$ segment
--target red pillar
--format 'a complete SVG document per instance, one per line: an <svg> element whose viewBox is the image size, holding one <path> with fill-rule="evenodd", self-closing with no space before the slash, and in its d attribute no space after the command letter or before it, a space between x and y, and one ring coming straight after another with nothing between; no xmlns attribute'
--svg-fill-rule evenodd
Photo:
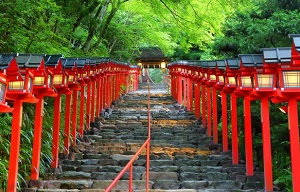
<svg viewBox="0 0 300 192"><path fill-rule="evenodd" d="M221 92L221 98L222 102L221 100L222 108L222 140L223 152L227 152L228 150L228 130L227 113L227 94L225 92Z"/></svg>
<svg viewBox="0 0 300 192"><path fill-rule="evenodd" d="M40 157L41 152L42 136L42 130L43 112L44 100L44 96L40 94L37 94L36 98L38 99L38 103L36 103L35 113L34 128L33 146L32 149L32 158L31 177L29 177L33 180L37 180L39 179Z"/></svg>
<svg viewBox="0 0 300 192"><path fill-rule="evenodd" d="M233 92L232 94L231 92L231 117L232 135L232 163L234 164L238 164L239 159L238 154L238 134L237 117L237 103L236 99L237 99Z"/></svg>
<svg viewBox="0 0 300 192"><path fill-rule="evenodd" d="M185 109L187 106L187 80L184 76L183 81L183 102Z"/></svg>
<svg viewBox="0 0 300 192"><path fill-rule="evenodd" d="M78 92L77 90L73 90L72 99L72 125L71 123L72 129L72 134L71 132L72 136L72 145L75 146L76 146L76 139L77 123L77 113L78 97Z"/></svg>
<svg viewBox="0 0 300 192"><path fill-rule="evenodd" d="M207 102L206 97L206 90L205 92L206 88L205 85L202 85L202 124L203 128L207 128L206 121L206 112L207 114L206 109L206 100Z"/></svg>
<svg viewBox="0 0 300 192"><path fill-rule="evenodd" d="M212 135L211 120L211 113L212 115L211 106L211 88L209 87L207 87L207 134L210 138Z"/></svg>
<svg viewBox="0 0 300 192"><path fill-rule="evenodd" d="M193 111L193 80L189 78L189 90L188 88L189 94L188 102L189 106L188 104L188 109L189 111Z"/></svg>
<svg viewBox="0 0 300 192"><path fill-rule="evenodd" d="M100 94L101 94L100 89L101 84L101 80L100 76L97 80L96 89L97 90L96 93L96 107L95 112L96 110L95 114L96 112L95 116L98 117L100 116L100 106L101 108L100 101L101 103Z"/></svg>
<svg viewBox="0 0 300 192"><path fill-rule="evenodd" d="M58 94L58 96L54 98L54 116L53 133L52 151L52 158L51 168L57 168L58 166L58 161L59 143L60 125L60 116L61 98L61 94Z"/></svg>
<svg viewBox="0 0 300 192"><path fill-rule="evenodd" d="M293 191L300 191L300 162L300 157L299 140L299 136L298 117L298 113L297 100L293 99L288 101L288 119L290 134L290 140L291 160L292 180L293 187Z"/></svg>
<svg viewBox="0 0 300 192"><path fill-rule="evenodd" d="M91 85L90 81L87 85L87 93L86 108L86 130L89 130L90 128L90 120L91 112L90 114L91 110Z"/></svg>
<svg viewBox="0 0 300 192"><path fill-rule="evenodd" d="M107 108L106 107L106 93L107 95L106 91L107 93L106 86L106 76L103 76L101 90L102 88L102 95L101 93L102 101L102 108L101 109Z"/></svg>
<svg viewBox="0 0 300 192"><path fill-rule="evenodd" d="M20 146L20 135L22 119L22 101L18 100L14 100L14 107L12 121L11 141L10 148L9 166L8 175L8 182L7 191L12 192L16 192L17 190L17 185L18 165Z"/></svg>
<svg viewBox="0 0 300 192"><path fill-rule="evenodd" d="M198 82L197 81L194 85L194 91L195 99L194 97L195 110L195 114L197 119L199 120L200 118L200 87Z"/></svg>
<svg viewBox="0 0 300 192"><path fill-rule="evenodd" d="M66 98L65 115L65 122L64 127L65 125L64 132L64 154L69 154L70 138L69 140L70 136L70 122L71 106L71 94L66 94Z"/></svg>
<svg viewBox="0 0 300 192"><path fill-rule="evenodd" d="M270 124L269 113L269 103L268 98L262 98L261 100L261 104L262 124L262 132L263 148L264 168L265 189L266 192L270 192L273 191L273 183L272 168L272 164L271 145Z"/></svg>
<svg viewBox="0 0 300 192"><path fill-rule="evenodd" d="M251 101L249 96L245 96L247 97L244 97L244 122L245 132L244 130L245 138L245 146L246 164L246 172L247 176L251 176L254 174L253 165L253 155L252 138L252 134L251 115Z"/></svg>
<svg viewBox="0 0 300 192"><path fill-rule="evenodd" d="M182 77L180 76L178 76L178 81L177 88L178 86L177 93L177 99L179 104L182 105Z"/></svg>
<svg viewBox="0 0 300 192"><path fill-rule="evenodd" d="M217 117L218 119L217 112L218 107L217 104L217 90L214 86L212 89L213 92L212 95L213 104L212 102L213 108L213 141L216 145L218 142L218 124Z"/></svg>
<svg viewBox="0 0 300 192"><path fill-rule="evenodd" d="M92 81L92 85L91 98L91 113L90 118L91 116L91 122L94 122L95 120L95 100L97 100L96 96L95 98L96 90L96 81Z"/></svg>
<svg viewBox="0 0 300 192"><path fill-rule="evenodd" d="M84 104L85 106L84 98L84 94L85 90L84 92L85 87L84 84L81 84L80 100L80 109L79 124L79 133L80 137L83 137L84 127Z"/></svg>

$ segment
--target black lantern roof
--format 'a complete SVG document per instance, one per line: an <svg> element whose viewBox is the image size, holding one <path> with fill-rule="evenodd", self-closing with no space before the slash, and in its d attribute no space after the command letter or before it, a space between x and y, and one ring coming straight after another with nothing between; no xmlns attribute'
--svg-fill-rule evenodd
<svg viewBox="0 0 300 192"><path fill-rule="evenodd" d="M56 55L46 55L45 58L45 65L48 66L56 66L61 58L64 56L60 54Z"/></svg>
<svg viewBox="0 0 300 192"><path fill-rule="evenodd" d="M284 47L280 48L264 48L260 50L263 51L263 55L265 63L283 63L290 62L291 60L291 47Z"/></svg>
<svg viewBox="0 0 300 192"><path fill-rule="evenodd" d="M19 66L19 67L38 68L41 64L41 63L43 60L45 55L43 54L19 54L16 58L17 62Z"/></svg>
<svg viewBox="0 0 300 192"><path fill-rule="evenodd" d="M76 59L76 64L78 68L83 68L86 62L86 59L82 58L81 58L77 60Z"/></svg>
<svg viewBox="0 0 300 192"><path fill-rule="evenodd" d="M199 61L197 60L190 60L188 61L190 66L195 66L199 65Z"/></svg>
<svg viewBox="0 0 300 192"><path fill-rule="evenodd" d="M216 61L214 60L209 60L211 61L207 61L208 67L211 69L215 69L216 67Z"/></svg>
<svg viewBox="0 0 300 192"><path fill-rule="evenodd" d="M228 67L231 69L239 69L240 65L240 60L237 58L230 58L225 60L227 60Z"/></svg>
<svg viewBox="0 0 300 192"><path fill-rule="evenodd" d="M208 61L201 61L201 64L202 68L208 68L209 66L208 65Z"/></svg>
<svg viewBox="0 0 300 192"><path fill-rule="evenodd" d="M218 69L225 70L226 68L226 61L224 60L216 60L217 65Z"/></svg>
<svg viewBox="0 0 300 192"><path fill-rule="evenodd" d="M97 62L97 59L93 58L89 59L89 62L90 66L95 66Z"/></svg>
<svg viewBox="0 0 300 192"><path fill-rule="evenodd" d="M16 54L0 54L0 70L4 70L4 69L8 68L13 59L15 58Z"/></svg>
<svg viewBox="0 0 300 192"><path fill-rule="evenodd" d="M263 54L239 54L239 59L240 57L243 66L246 67L262 67L263 65Z"/></svg>
<svg viewBox="0 0 300 192"><path fill-rule="evenodd" d="M64 67L65 68L73 68L75 65L75 61L76 63L77 58L62 58L62 64Z"/></svg>
<svg viewBox="0 0 300 192"><path fill-rule="evenodd" d="M293 38L293 40L295 47L298 52L300 52L300 34L289 34L289 37L292 38Z"/></svg>

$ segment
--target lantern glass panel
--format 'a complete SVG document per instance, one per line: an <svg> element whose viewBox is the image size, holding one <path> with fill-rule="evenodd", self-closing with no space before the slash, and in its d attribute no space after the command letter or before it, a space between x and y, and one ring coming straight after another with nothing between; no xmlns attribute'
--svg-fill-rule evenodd
<svg viewBox="0 0 300 192"><path fill-rule="evenodd" d="M283 84L284 88L296 88L300 87L300 71L284 71L282 72L283 78Z"/></svg>
<svg viewBox="0 0 300 192"><path fill-rule="evenodd" d="M218 76L218 82L224 83L224 77L222 76Z"/></svg>
<svg viewBox="0 0 300 192"><path fill-rule="evenodd" d="M210 80L212 81L216 81L216 75L210 75Z"/></svg>
<svg viewBox="0 0 300 192"><path fill-rule="evenodd" d="M257 74L257 83L258 83L257 87L264 88L272 88L274 86L273 83L274 75L272 74Z"/></svg>
<svg viewBox="0 0 300 192"><path fill-rule="evenodd" d="M226 84L229 85L236 86L236 78L234 77L227 77L226 80Z"/></svg>
<svg viewBox="0 0 300 192"><path fill-rule="evenodd" d="M61 84L62 84L63 76L62 74L57 74L59 75L54 75L53 82L54 85Z"/></svg>
<svg viewBox="0 0 300 192"><path fill-rule="evenodd" d="M9 86L8 89L11 90L23 90L24 86L24 81L11 81L13 82L9 82Z"/></svg>
<svg viewBox="0 0 300 192"><path fill-rule="evenodd" d="M45 77L41 76L39 77L35 77L34 81L34 85L44 85L44 83Z"/></svg>
<svg viewBox="0 0 300 192"><path fill-rule="evenodd" d="M252 83L251 78L250 76L241 76L241 87L252 87Z"/></svg>
<svg viewBox="0 0 300 192"><path fill-rule="evenodd" d="M69 82L73 82L74 81L74 77L76 76L72 75L69 75L68 83Z"/></svg>
<svg viewBox="0 0 300 192"><path fill-rule="evenodd" d="M0 82L0 102L3 102L4 100L5 92L6 88L6 84L2 82Z"/></svg>

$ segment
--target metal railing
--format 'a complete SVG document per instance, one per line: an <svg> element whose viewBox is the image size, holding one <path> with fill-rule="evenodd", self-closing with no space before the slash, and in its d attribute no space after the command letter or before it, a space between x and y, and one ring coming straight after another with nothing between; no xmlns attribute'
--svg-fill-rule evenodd
<svg viewBox="0 0 300 192"><path fill-rule="evenodd" d="M150 116L150 84L148 80L148 135L147 139L144 143L139 149L136 153L126 165L122 170L115 178L111 183L105 190L105 192L109 192L114 188L117 183L128 170L129 170L129 186L128 188L129 192L132 192L133 190L132 182L133 180L133 164L134 162L141 153L144 148L146 148L146 192L148 192L149 188L149 178L150 158L150 139L151 141L150 133L151 129L150 122L151 121Z"/></svg>

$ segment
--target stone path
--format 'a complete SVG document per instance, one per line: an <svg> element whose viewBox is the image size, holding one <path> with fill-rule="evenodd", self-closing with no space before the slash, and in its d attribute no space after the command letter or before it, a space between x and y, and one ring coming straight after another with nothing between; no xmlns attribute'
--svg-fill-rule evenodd
<svg viewBox="0 0 300 192"><path fill-rule="evenodd" d="M205 129L201 129L201 124L195 120L195 116L182 108L166 93L162 86L158 86L151 96L151 146L150 177L149 186L153 192L175 191L188 192L244 192L263 191L263 173L250 177L245 176L245 169L244 164L238 165L231 165L231 157L218 151L219 146L213 146L211 139L206 136ZM147 138L147 91L143 89L127 95L115 103L113 110L107 110L105 114L106 119L100 118L98 122L94 123L94 128L85 135L85 141L72 148L72 152L68 157L59 159L60 169L57 173L50 173L44 177L41 188L24 189L27 191L46 191L65 192L69 191L94 192L102 192L115 177ZM145 191L145 150L134 163L133 184L134 191ZM126 172L113 191L128 191L128 184L129 174ZM143 84L140 88L147 88Z"/></svg>

